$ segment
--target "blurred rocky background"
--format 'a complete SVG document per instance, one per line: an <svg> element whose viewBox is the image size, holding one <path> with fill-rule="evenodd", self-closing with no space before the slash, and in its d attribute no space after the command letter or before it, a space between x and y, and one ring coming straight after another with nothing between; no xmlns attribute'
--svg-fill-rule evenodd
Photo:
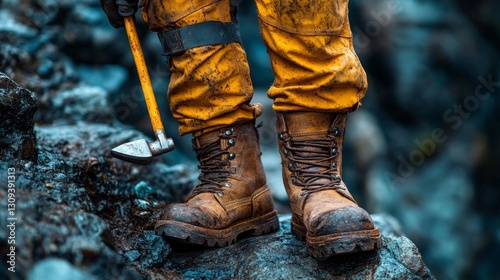
<svg viewBox="0 0 500 280"><path fill-rule="evenodd" d="M355 48L367 72L370 86L362 108L350 115L344 157L344 179L360 204L372 213L384 213L373 217L384 232L384 248L364 259L356 256L323 264L309 260L300 242L292 239L287 230L287 200L282 185L275 130L275 118L265 93L273 78L265 48L260 40L254 3L241 0L239 16L243 44L247 52L256 93L254 101L264 103L267 109L260 121L264 164L281 215L282 227L279 232L251 242L247 240L219 251L176 248L154 235L152 227L160 209L168 203L182 200L196 182L197 172L189 136L177 137L177 124L170 117L166 97L169 75L156 35L150 32L138 17L137 22L156 95L169 136L174 138L177 148L148 166L132 165L109 157L109 147L152 134L124 29L116 30L109 25L97 0L0 0L0 181L4 187L9 167L16 168L16 212L19 219L16 240L18 274L7 273L8 228L0 228L0 279L68 279L217 278L275 278L296 276L345 279L370 277L400 279L431 278L423 262L437 279L497 279L500 275L495 265L500 256L499 162L500 158L499 105L500 75L499 67L500 19L496 15L500 8L499 1L350 0L350 18ZM0 220L7 220L7 190L0 188ZM240 262L234 255L235 250L253 255ZM228 263L209 262L215 255ZM277 254L286 247L286 255Z"/></svg>

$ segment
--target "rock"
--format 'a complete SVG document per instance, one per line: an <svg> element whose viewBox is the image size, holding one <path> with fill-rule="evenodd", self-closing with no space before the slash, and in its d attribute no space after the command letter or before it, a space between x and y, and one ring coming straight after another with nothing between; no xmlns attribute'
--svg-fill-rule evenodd
<svg viewBox="0 0 500 280"><path fill-rule="evenodd" d="M124 67L116 65L103 65L98 67L94 66L86 65L77 65L76 70L80 78L81 82L87 85L93 86L97 87L98 86L102 88L111 93L117 94L122 88L126 81L128 77L127 71Z"/></svg>
<svg viewBox="0 0 500 280"><path fill-rule="evenodd" d="M411 233L412 239L418 244L427 244L427 246L421 246L421 250L425 250L427 254L427 260L433 263L439 262L444 266L438 270L444 275L451 276L469 261L468 257L481 246L480 238L470 238L480 235L479 217L477 213L468 209L468 205L472 204L474 185L465 167L458 165L452 156L446 155L446 153L456 153L450 150L456 143L457 139L450 139L447 148L438 156L424 165L416 166L412 175L404 178L399 183L393 180L387 180L394 190L404 189L404 191L392 192L393 200L411 200L411 206L402 207L395 204L390 205L398 210L398 216L406 230ZM458 230L461 234L452 234ZM466 151L461 146L460 151ZM466 248L460 245L466 243ZM467 221L465 226L463 220Z"/></svg>
<svg viewBox="0 0 500 280"><path fill-rule="evenodd" d="M153 189L150 185L143 181L140 181L138 184L133 187L135 195L139 198L145 198L152 194L154 190Z"/></svg>
<svg viewBox="0 0 500 280"><path fill-rule="evenodd" d="M11 38L15 36L29 38L29 37L33 37L36 35L36 31L32 28L28 27L28 26L17 21L15 19L11 13L10 13L6 10L1 10L0 13L0 20L4 23L0 27L0 32L10 33Z"/></svg>
<svg viewBox="0 0 500 280"><path fill-rule="evenodd" d="M38 265L45 268L44 260L56 257L70 262L76 271L81 270L97 279L116 279L122 276L128 279L142 279L141 273L147 274L149 269L160 267L170 253L170 245L150 230L167 201L181 200L195 184L196 178L189 166L167 166L158 159L149 166L138 166L112 158L109 153L110 148L137 138L148 138L141 133L117 123L112 126L105 124L90 124L91 118L84 119L89 110L81 114L53 114L55 124L36 126L36 136L33 129L33 113L22 123L14 123L16 128L29 129L39 146L35 154L40 158L36 163L11 161L0 161L0 181L7 182L7 168L15 168L16 204L15 214L23 219L16 228L16 238L18 279L26 279L31 268ZM0 227L0 246L6 249L9 233L6 227ZM3 82L8 81L10 86L22 93L30 93L13 82L2 77ZM95 104L105 104L105 94L95 96ZM75 109L86 102L86 98L74 98ZM1 209L7 209L7 200L1 199L0 204ZM7 220L7 211L0 211L0 219ZM1 188L0 197L7 197L7 188ZM26 109L17 111L22 116L30 111ZM135 204L134 200L140 200L140 205ZM38 268L34 275L41 275ZM14 111L9 109L1 113ZM137 265L138 269L130 268ZM66 119L73 118L73 122Z"/></svg>
<svg viewBox="0 0 500 280"><path fill-rule="evenodd" d="M377 161L377 159L385 155L387 150L387 144L382 131L375 117L370 112L361 110L349 115L347 125L347 132L349 136L345 140L349 142L344 144L353 146L354 155L357 161L356 162L360 167L362 169L366 169Z"/></svg>
<svg viewBox="0 0 500 280"><path fill-rule="evenodd" d="M70 0L66 4L68 8L65 15L66 17L62 27L61 37L62 43L62 50L73 58L73 61L88 64L104 64L112 62L124 65L125 61L134 63L128 59L131 59L130 50L124 29L115 29L109 24L105 14L99 4L93 1L86 2Z"/></svg>
<svg viewBox="0 0 500 280"><path fill-rule="evenodd" d="M399 222L392 216L387 214L382 213L380 214L372 215L372 219L377 226L381 234L382 235L387 237L388 236L394 236L399 237L404 235L402 228Z"/></svg>
<svg viewBox="0 0 500 280"><path fill-rule="evenodd" d="M160 163L153 163L151 167L157 174L148 179L148 180L152 186L156 186L155 190L154 197L158 199L179 202L184 202L191 191L198 183L198 179L199 171L196 166L183 163L172 165L168 165Z"/></svg>
<svg viewBox="0 0 500 280"><path fill-rule="evenodd" d="M140 273L147 273L148 269L159 267L169 255L170 247L165 241L151 231L156 219L167 200L173 201L176 191L161 191L169 189L168 179L185 173L184 190L191 188L196 178L191 173L182 168L167 168L158 163L147 166L137 166L110 158L108 145L115 145L114 141L128 141L130 137L146 137L137 132L123 129L116 131L105 125L92 125L87 123L80 125L54 125L37 127L40 146L40 160L37 165L25 165L16 169L16 215L24 219L16 229L16 245L19 249L17 267L20 272L20 279L25 279L27 271L38 262L51 257L58 257L69 261L78 268L92 275L98 279L115 279L124 274L131 275L132 279L141 279ZM159 190L149 194L141 207L132 203L135 197L134 186L140 185L141 180L150 188ZM0 232L0 247L7 248L8 233L6 227L1 227ZM0 180L7 182L6 176L8 165L1 162L0 167ZM7 200L0 200L0 207L7 210ZM7 220L7 211L0 211L0 219ZM0 197L7 197L7 190L2 188L0 192ZM127 264L140 266L136 271L131 268ZM193 178L189 186L187 178Z"/></svg>
<svg viewBox="0 0 500 280"><path fill-rule="evenodd" d="M498 87L499 75L499 19L493 15L500 4L496 1L486 0L480 5L466 1L454 1L434 2L413 0L405 1L379 0L351 0L350 5L354 44L369 78L369 89L360 111L366 110L375 117L387 145L386 153L375 157L374 165L366 170L362 164L348 162L349 154L345 155L347 165L344 169L347 179L350 188L362 189L368 210L392 213L400 222L408 237L416 244L434 275L442 279L463 278L499 278L500 274L489 261L500 257L500 251L484 249L499 246L498 231L500 221L497 204L490 198L500 196L497 167L500 157L498 129L493 124L499 117ZM363 147L353 147L355 155L364 154ZM349 126L346 141L350 139Z"/></svg>
<svg viewBox="0 0 500 280"><path fill-rule="evenodd" d="M39 120L45 123L50 123L51 121L55 121L59 123L74 123L78 121L84 121L90 123L111 123L113 119L113 110L108 101L108 97L109 93L102 88L94 86L82 85L58 92L51 100L50 110L44 110L43 114Z"/></svg>
<svg viewBox="0 0 500 280"><path fill-rule="evenodd" d="M113 246L113 238L110 231L107 223L103 220L97 216L89 213L80 213L73 216L71 223L75 225L78 229L83 237L93 239L100 239L108 245Z"/></svg>
<svg viewBox="0 0 500 280"><path fill-rule="evenodd" d="M0 72L0 119L2 120L0 124L0 135L3 135L0 139L0 160L13 163L16 160L21 160L37 162L37 151L35 134L33 130L33 119L34 115L37 110L37 101L35 95L31 92L21 87L4 74Z"/></svg>
<svg viewBox="0 0 500 280"><path fill-rule="evenodd" d="M286 215L280 215L280 231L255 238L243 239L230 246L217 249L175 248L165 266L167 272L172 271L164 277L168 277L218 279L433 279L433 277L425 266L421 256L415 245L407 238L403 236L387 235L383 237L383 247L375 252L334 257L324 262L319 262L307 253L304 242L296 239L290 232L290 225L291 215ZM385 222L387 217L374 215L377 226L382 228L383 232L394 232L389 226L392 222Z"/></svg>
<svg viewBox="0 0 500 280"><path fill-rule="evenodd" d="M148 137L138 131L129 129L119 125L113 126L102 124L92 124L84 122L80 122L75 125L49 125L36 127L37 134L39 143L44 143L40 148L40 168L44 170L47 176L52 176L59 170L64 169L72 172L68 173L74 176L78 169L88 180L86 188L94 195L100 194L105 196L109 193L126 197L131 197L147 195L159 199L170 201L180 201L196 183L197 175L194 171L195 167L184 165L168 166L160 162L161 158L156 158L154 162L147 166L134 165L111 157L110 149L124 143L141 138L148 139Z"/></svg>
<svg viewBox="0 0 500 280"><path fill-rule="evenodd" d="M49 191L36 193L19 183L16 187L16 203L15 214L18 219L16 223L15 237L16 259L17 279L26 279L28 272L40 262L52 257L61 258L88 274L92 275L97 279L111 279L120 275L125 268L124 258L111 247L115 246L107 222L93 214L84 212L71 206L66 206L64 202L58 202L54 194ZM2 248L7 248L7 232L2 227L0 234ZM0 214L1 219L6 220L6 212ZM104 263L113 269L101 269ZM0 201L0 206L7 210L7 205ZM0 196L4 196L5 192L1 189ZM39 185L34 181L30 181L31 184Z"/></svg>
<svg viewBox="0 0 500 280"><path fill-rule="evenodd" d="M169 244L164 239L157 235L151 230L146 230L132 236L129 241L131 247L125 248L125 254L130 263L139 264L143 269L156 268L161 268L166 261L170 258L171 248Z"/></svg>
<svg viewBox="0 0 500 280"><path fill-rule="evenodd" d="M97 280L97 278L77 268L67 261L63 259L55 258L48 258L44 260L37 263L29 273L28 280L45 280L49 279L68 280Z"/></svg>

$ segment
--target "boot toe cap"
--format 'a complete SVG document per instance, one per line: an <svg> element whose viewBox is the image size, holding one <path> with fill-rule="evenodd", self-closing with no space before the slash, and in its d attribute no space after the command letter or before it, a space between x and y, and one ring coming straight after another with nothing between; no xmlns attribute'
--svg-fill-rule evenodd
<svg viewBox="0 0 500 280"><path fill-rule="evenodd" d="M161 215L160 220L170 220L188 224L200 227L207 228L211 228L215 227L219 224L222 219L216 215L211 215L207 209L202 209L197 206L193 206L185 204L172 204L167 206Z"/></svg>
<svg viewBox="0 0 500 280"><path fill-rule="evenodd" d="M374 229L375 227L369 214L362 208L355 206L350 206L322 213L311 219L310 228L308 232L312 236L320 236L333 234L353 232Z"/></svg>

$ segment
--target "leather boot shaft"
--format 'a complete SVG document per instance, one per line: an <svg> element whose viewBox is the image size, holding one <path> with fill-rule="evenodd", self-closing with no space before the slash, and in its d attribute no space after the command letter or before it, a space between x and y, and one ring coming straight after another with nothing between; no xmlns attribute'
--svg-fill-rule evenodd
<svg viewBox="0 0 500 280"><path fill-rule="evenodd" d="M215 193L221 197L221 201L229 201L238 197L251 195L255 190L267 184L260 157L261 154L259 144L258 133L252 122L247 123L210 132L202 135L193 139L193 147L196 153L199 164L200 174L199 179L201 183L193 191L190 197L191 198L199 193L203 193L205 189L219 189ZM238 187L238 185L244 185L244 187Z"/></svg>

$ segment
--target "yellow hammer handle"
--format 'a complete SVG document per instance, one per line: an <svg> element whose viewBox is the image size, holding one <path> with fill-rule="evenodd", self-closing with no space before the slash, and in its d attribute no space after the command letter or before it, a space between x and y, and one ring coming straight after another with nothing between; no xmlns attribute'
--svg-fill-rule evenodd
<svg viewBox="0 0 500 280"><path fill-rule="evenodd" d="M163 130L164 128L161 119L150 78L140 43L137 33L134 21L133 16L128 16L124 18L125 27L131 49L137 70L141 85L145 101L149 115L152 125L154 131Z"/></svg>

